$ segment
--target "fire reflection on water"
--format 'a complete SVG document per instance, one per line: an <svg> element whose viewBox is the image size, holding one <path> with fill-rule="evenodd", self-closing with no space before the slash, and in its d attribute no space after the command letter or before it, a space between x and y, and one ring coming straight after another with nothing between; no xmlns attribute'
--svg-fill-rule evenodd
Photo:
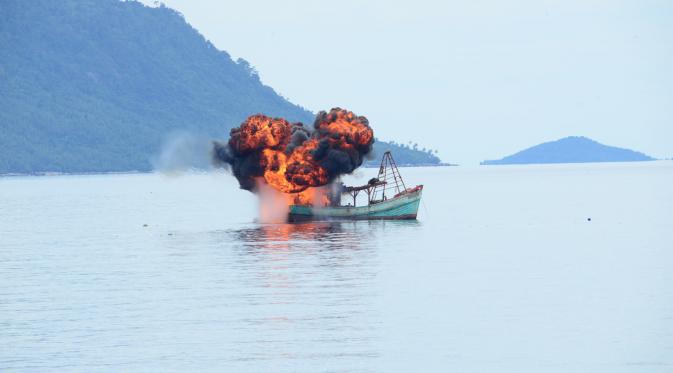
<svg viewBox="0 0 673 373"><path fill-rule="evenodd" d="M242 357L257 359L287 359L324 357L343 359L351 354L353 358L377 358L375 326L378 315L373 310L377 295L370 290L375 287L375 271L378 265L378 257L370 236L374 233L366 222L315 222L303 224L264 224L228 232L227 251L234 244L237 277L234 285L240 292L235 304L246 311L241 317L245 327L236 343L252 343L259 346L259 352L254 356ZM320 335L320 330L329 330L329 340L317 340L299 352L294 346L301 342L295 338L302 335Z"/></svg>
<svg viewBox="0 0 673 373"><path fill-rule="evenodd" d="M277 251L286 251L295 248L305 251L319 251L341 249L357 250L364 241L364 236L368 235L366 229L357 229L367 227L358 227L358 222L312 222L301 224L262 224L254 228L239 230L235 232L236 240L250 250L267 249Z"/></svg>
<svg viewBox="0 0 673 373"><path fill-rule="evenodd" d="M378 277L382 271L381 253L389 239L393 239L403 231L418 229L420 224L415 221L344 221L340 222L314 222L299 224L254 224L240 229L221 231L216 234L217 251L228 260L220 262L219 270L228 275L226 299L229 314L237 318L230 322L238 327L232 333L233 345L254 346L256 348L235 358L245 361L286 361L290 359L336 359L348 365L375 367L380 357L382 312L380 305L386 289L380 285Z"/></svg>

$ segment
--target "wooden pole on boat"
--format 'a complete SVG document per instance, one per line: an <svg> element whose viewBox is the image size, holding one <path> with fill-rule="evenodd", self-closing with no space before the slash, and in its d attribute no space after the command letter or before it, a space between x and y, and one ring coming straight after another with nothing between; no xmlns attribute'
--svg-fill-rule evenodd
<svg viewBox="0 0 673 373"><path fill-rule="evenodd" d="M395 162L390 151L386 151L383 155L379 171L378 178L381 181L385 181L386 183L389 181L394 181L394 193L397 194L406 191L406 186ZM383 200L387 199L385 193L388 188L387 184L381 188L382 193L381 198ZM390 175L388 175L388 168L390 168ZM374 194L374 198L376 198L376 188Z"/></svg>

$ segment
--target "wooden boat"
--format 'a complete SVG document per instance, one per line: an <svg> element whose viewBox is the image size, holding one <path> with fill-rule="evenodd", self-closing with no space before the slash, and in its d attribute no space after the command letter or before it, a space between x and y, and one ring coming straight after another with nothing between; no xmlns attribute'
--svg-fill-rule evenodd
<svg viewBox="0 0 673 373"><path fill-rule="evenodd" d="M295 204L290 206L288 218L289 222L296 222L316 220L391 220L416 219L423 189L423 184L407 189L390 152L385 152L383 157L377 178L373 178L366 185L353 187L338 184L335 192L330 195L330 204L326 206L319 206ZM363 206L357 206L357 196L362 190L367 194L367 204ZM353 198L353 204L341 205L341 194L348 194Z"/></svg>

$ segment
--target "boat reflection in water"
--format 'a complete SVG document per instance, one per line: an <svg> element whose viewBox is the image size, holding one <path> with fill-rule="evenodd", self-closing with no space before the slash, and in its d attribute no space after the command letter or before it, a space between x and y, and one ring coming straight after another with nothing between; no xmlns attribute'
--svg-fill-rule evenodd
<svg viewBox="0 0 673 373"><path fill-rule="evenodd" d="M237 230L232 232L235 237L235 242L249 249L258 248L264 248L278 250L289 250L290 248L323 250L348 248L349 249L356 249L366 242L366 236L372 233L369 227L359 226L353 222L308 222L300 224L261 224L255 227Z"/></svg>

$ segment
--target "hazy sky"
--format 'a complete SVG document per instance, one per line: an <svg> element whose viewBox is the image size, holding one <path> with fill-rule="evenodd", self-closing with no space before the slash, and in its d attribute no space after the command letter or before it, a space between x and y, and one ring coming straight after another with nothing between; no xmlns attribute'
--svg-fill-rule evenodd
<svg viewBox="0 0 673 373"><path fill-rule="evenodd" d="M364 1L360 0L318 1L312 0L282 1L165 0L165 4L183 13L187 21L218 47L229 52L234 58L243 57L257 68L263 81L282 95L314 112L340 105L368 118L380 139L418 142L421 147L437 148L443 161L466 163L498 158L532 145L570 135L584 135L606 144L636 149L657 157L673 157L673 1L602 1L580 0L552 1Z"/></svg>

